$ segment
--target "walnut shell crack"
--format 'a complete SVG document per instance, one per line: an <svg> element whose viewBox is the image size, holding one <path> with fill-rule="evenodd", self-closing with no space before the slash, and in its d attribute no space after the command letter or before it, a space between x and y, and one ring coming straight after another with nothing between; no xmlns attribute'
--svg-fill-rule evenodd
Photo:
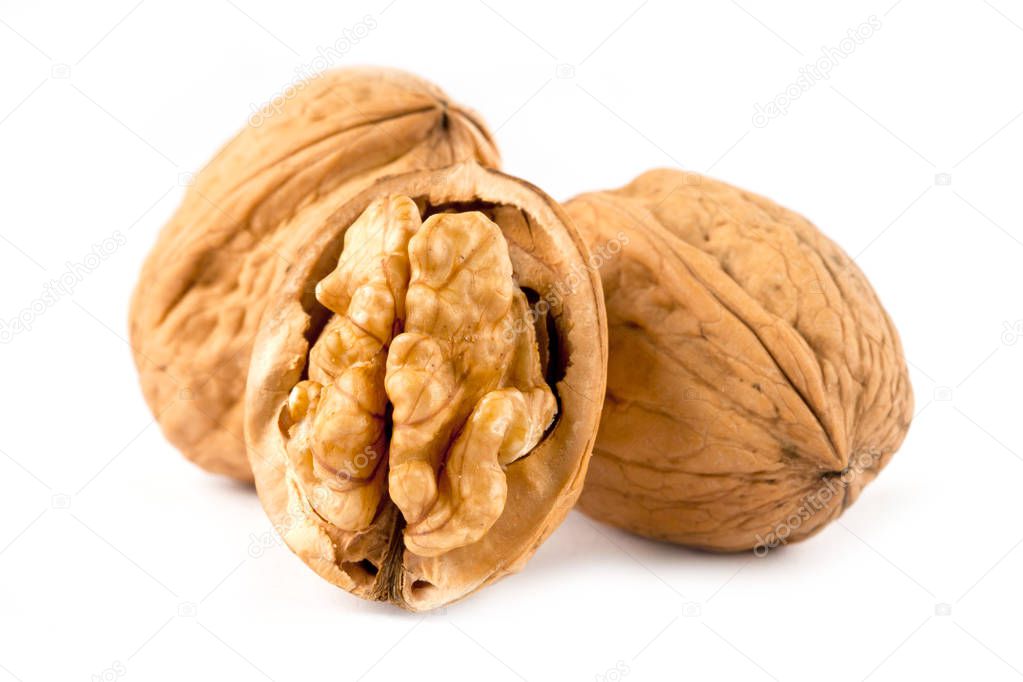
<svg viewBox="0 0 1023 682"><path fill-rule="evenodd" d="M911 421L913 400L899 336L869 284L853 261L806 219L762 197L705 177L667 169L645 173L619 190L582 195L565 206L593 250L613 239L627 242L618 255L609 254L600 264L608 314L610 353L607 395L601 426L580 507L594 518L654 538L720 551L762 549L808 537L839 516L898 450Z"/></svg>
<svg viewBox="0 0 1023 682"><path fill-rule="evenodd" d="M308 243L269 308L254 348L245 397L246 430L251 464L262 505L290 548L321 576L355 595L419 611L453 602L520 568L571 509L580 493L597 428L606 375L606 321L598 276L587 264L587 249L560 207L534 186L471 162L438 171L413 173L382 179L337 210ZM329 418L318 424L316 414L333 390L337 396ZM316 447L326 460L317 471Z"/></svg>

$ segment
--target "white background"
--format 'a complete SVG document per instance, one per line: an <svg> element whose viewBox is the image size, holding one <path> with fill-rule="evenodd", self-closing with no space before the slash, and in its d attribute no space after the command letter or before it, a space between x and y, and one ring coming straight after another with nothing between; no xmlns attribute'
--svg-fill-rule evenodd
<svg viewBox="0 0 1023 682"><path fill-rule="evenodd" d="M1023 7L1009 0L819 2L643 2L601 3L505 2L422 3L411 0L307 3L126 1L0 4L0 319L9 321L33 305L45 286L119 230L127 242L0 348L0 680L362 679L613 680L705 679L792 680L1015 679L1023 675L1023 547L1021 376L1023 369L1023 168ZM573 513L524 571L441 613L421 616L356 599L320 580L284 548L251 549L270 530L252 490L193 468L166 444L141 399L126 339L127 302L143 257L183 193L181 174L195 171L268 99L369 14L376 26L335 63L374 63L414 69L481 112L495 130L509 172L526 177L556 197L620 185L651 166L682 166L747 187L804 213L847 250L871 279L902 334L916 392L917 416L904 446L886 471L842 518L812 540L768 555L712 556L632 537ZM872 14L881 26L763 128L752 125L755 105L767 103Z"/></svg>

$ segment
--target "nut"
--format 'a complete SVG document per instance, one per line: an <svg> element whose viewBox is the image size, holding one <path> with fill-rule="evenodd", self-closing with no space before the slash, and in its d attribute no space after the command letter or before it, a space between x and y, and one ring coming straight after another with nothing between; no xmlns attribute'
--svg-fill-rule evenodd
<svg viewBox="0 0 1023 682"><path fill-rule="evenodd" d="M187 457L205 469L251 481L242 431L242 398L253 339L268 299L276 292L307 242L336 208L381 177L419 169L439 168L468 159L495 166L500 159L485 127L475 115L451 103L437 87L408 74L386 69L358 68L328 72L296 87L295 96L261 115L258 122L239 132L189 185L181 207L161 233L144 266L132 302L130 323L132 344L144 395L168 439Z"/></svg>
<svg viewBox="0 0 1023 682"><path fill-rule="evenodd" d="M611 240L624 247L593 262L601 271L609 323L609 364L606 403L580 507L592 517L646 536L721 551L767 548L809 536L840 515L889 460L903 440L912 416L912 395L898 334L864 276L848 256L804 218L754 194L690 173L660 169L643 174L620 190L582 195L565 206L594 253Z"/></svg>
<svg viewBox="0 0 1023 682"><path fill-rule="evenodd" d="M324 578L354 594L419 611L450 603L521 567L564 517L578 496L597 427L606 370L606 325L597 274L586 269L586 249L558 205L524 182L469 162L438 171L412 173L381 180L337 210L308 244L272 303L254 347L245 398L246 429L253 473L263 506L289 546Z"/></svg>

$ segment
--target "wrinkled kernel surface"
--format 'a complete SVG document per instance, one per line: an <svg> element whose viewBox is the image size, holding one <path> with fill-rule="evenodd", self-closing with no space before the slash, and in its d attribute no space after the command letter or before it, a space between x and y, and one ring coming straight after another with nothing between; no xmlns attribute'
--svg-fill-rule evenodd
<svg viewBox="0 0 1023 682"><path fill-rule="evenodd" d="M308 379L295 386L288 401L290 467L312 505L323 518L342 530L361 531L373 521L385 491L406 519L405 544L410 551L423 556L434 556L479 540L502 514L507 494L504 467L532 450L555 415L556 402L542 375L533 327L516 323L528 314L526 298L513 281L507 244L498 225L479 212L437 214L422 222L416 204L408 197L388 197L375 201L347 231L338 267L317 286L316 299L334 313L309 352Z"/></svg>

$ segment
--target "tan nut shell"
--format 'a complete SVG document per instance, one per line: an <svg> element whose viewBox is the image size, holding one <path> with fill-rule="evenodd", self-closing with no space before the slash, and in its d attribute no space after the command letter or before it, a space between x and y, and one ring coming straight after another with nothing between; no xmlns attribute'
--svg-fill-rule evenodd
<svg viewBox="0 0 1023 682"><path fill-rule="evenodd" d="M898 334L866 279L849 257L804 218L752 193L697 175L664 169L647 172L619 190L583 195L565 205L600 262L609 322L609 367L607 396L597 443L580 506L593 517L646 536L723 552L766 546L806 538L840 515L885 465L902 442L911 418L913 399Z"/></svg>
<svg viewBox="0 0 1023 682"><path fill-rule="evenodd" d="M292 550L325 579L358 596L393 603L410 610L426 610L458 600L505 575L518 571L565 516L579 496L597 428L606 372L606 321L597 273L587 268L585 246L560 207L538 189L521 181L470 162L439 171L412 173L382 180L338 209L304 245L302 258L297 261L268 309L253 351L245 399L246 436L258 493L268 516ZM310 351L328 322L329 312L315 298L316 285L337 267L345 232L374 200L390 196L406 196L435 213L449 207L459 212L490 210L503 232L517 285L554 301L549 314L549 361L544 371L558 401L555 422L530 454L506 465L507 498L499 518L478 541L435 555L415 554L404 545L402 513L386 497L371 526L361 531L343 531L318 516L288 470L288 393L305 377ZM518 220L502 215L511 206Z"/></svg>
<svg viewBox="0 0 1023 682"><path fill-rule="evenodd" d="M141 272L130 313L131 339L145 397L168 439L201 468L251 481L242 432L242 399L252 342L264 307L310 238L337 207L382 176L471 160L497 166L499 155L483 123L472 113L449 102L440 89L408 73L380 68L351 68L324 73L299 86L278 110L259 113L199 174L170 223L163 229Z"/></svg>

